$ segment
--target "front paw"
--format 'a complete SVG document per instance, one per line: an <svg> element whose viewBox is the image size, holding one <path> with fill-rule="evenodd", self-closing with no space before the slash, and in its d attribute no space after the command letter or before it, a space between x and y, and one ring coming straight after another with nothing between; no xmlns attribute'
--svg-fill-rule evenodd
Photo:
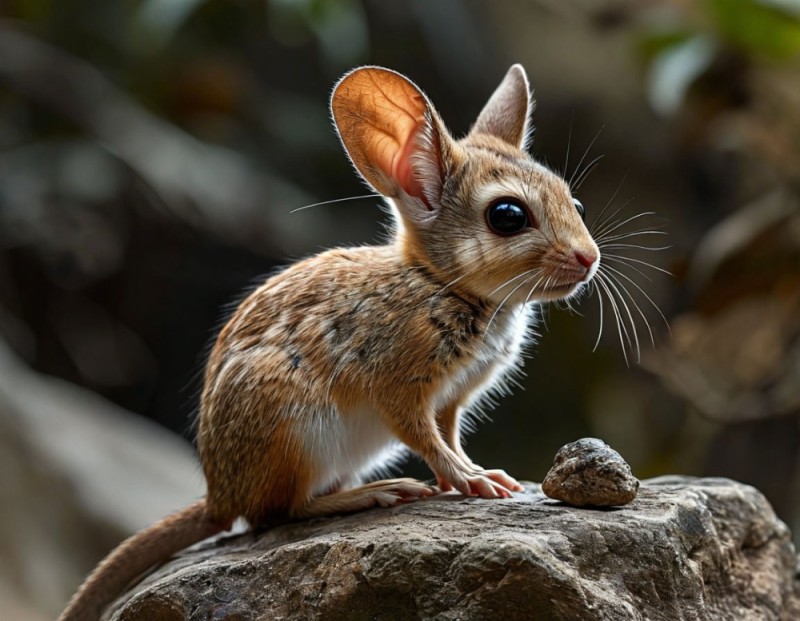
<svg viewBox="0 0 800 621"><path fill-rule="evenodd" d="M509 491L521 492L524 491L524 487L516 480L504 471L500 469L486 470L480 469L482 475L499 484Z"/></svg>
<svg viewBox="0 0 800 621"><path fill-rule="evenodd" d="M509 491L518 492L524 491L524 487L515 479L506 473L504 470L498 469L487 470L476 464L467 458L463 459L469 466L469 471L473 474L479 474L502 486Z"/></svg>
<svg viewBox="0 0 800 621"><path fill-rule="evenodd" d="M451 477L437 476L438 486L442 491L457 490L466 496L490 499L499 498L508 498L512 496L506 487L483 473L470 471L455 473Z"/></svg>

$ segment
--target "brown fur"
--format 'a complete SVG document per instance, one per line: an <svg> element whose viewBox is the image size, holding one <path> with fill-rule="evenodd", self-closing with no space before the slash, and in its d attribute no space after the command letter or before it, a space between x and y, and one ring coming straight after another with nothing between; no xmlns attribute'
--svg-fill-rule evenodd
<svg viewBox="0 0 800 621"><path fill-rule="evenodd" d="M576 292L593 274L576 256L598 259L598 251L573 205L567 184L524 152L531 104L525 71L515 65L494 94L466 138L455 141L424 94L406 78L382 68L362 68L350 73L338 84L332 99L333 116L345 147L361 176L388 198L397 220L393 241L383 246L331 250L297 263L270 279L243 301L220 334L208 361L201 403L198 447L208 485L207 500L135 536L115 551L87 581L61 620L91 620L128 580L180 548L231 525L240 515L256 526L283 516L299 518L394 504L436 493L430 486L407 478L362 483L396 457L398 440L427 461L441 487L487 498L505 498L522 487L502 471L482 469L471 461L461 447L460 432L464 411L518 365L530 311L525 302L561 298ZM532 225L512 235L498 235L487 223L487 208L503 197L526 207Z"/></svg>
<svg viewBox="0 0 800 621"><path fill-rule="evenodd" d="M104 607L114 598L134 579L153 566L156 561L219 532L222 528L213 524L207 517L205 500L201 500L141 531L124 542L93 571L72 599L60 618L78 620L99 619Z"/></svg>

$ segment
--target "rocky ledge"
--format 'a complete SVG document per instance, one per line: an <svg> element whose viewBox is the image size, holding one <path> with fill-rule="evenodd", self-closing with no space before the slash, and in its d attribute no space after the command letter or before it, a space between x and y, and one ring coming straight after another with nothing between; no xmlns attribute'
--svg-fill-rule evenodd
<svg viewBox="0 0 800 621"><path fill-rule="evenodd" d="M105 619L117 621L248 620L405 620L414 619L461 620L571 619L578 620L800 620L800 577L789 532L757 489L728 480L664 477L643 482L636 500L621 509L574 508L544 496L535 483L512 499L491 501L448 495L399 507L281 526L265 532L225 538L188 550L147 577L109 609Z"/></svg>

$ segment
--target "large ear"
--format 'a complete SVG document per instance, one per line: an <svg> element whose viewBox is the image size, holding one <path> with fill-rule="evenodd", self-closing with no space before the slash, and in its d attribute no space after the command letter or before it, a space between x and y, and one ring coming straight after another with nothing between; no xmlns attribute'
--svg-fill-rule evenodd
<svg viewBox="0 0 800 621"><path fill-rule="evenodd" d="M479 115L470 132L472 134L480 133L492 135L512 145L522 149L526 148L531 137L530 119L535 103L532 98L529 83L524 68L519 63L510 67L503 80L488 101Z"/></svg>
<svg viewBox="0 0 800 621"><path fill-rule="evenodd" d="M342 142L351 160L364 179L381 194L394 198L401 197L401 192L422 202L421 207L430 212L437 210L452 139L424 93L404 76L390 70L378 67L361 67L345 75L334 88L331 101L333 119Z"/></svg>

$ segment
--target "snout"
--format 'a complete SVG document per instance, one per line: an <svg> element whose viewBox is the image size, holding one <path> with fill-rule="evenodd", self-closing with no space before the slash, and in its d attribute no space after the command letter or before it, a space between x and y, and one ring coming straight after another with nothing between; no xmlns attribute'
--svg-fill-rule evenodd
<svg viewBox="0 0 800 621"><path fill-rule="evenodd" d="M581 275L580 282L589 282L597 270L600 258L599 250L595 247L580 248L573 249L572 253L573 259L572 261L574 270Z"/></svg>

